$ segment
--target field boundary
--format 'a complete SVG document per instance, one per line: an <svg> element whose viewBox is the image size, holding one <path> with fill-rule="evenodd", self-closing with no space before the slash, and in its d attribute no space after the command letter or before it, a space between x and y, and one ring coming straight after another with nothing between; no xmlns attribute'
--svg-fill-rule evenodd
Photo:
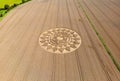
<svg viewBox="0 0 120 81"><path fill-rule="evenodd" d="M105 49L107 53L110 57L112 60L114 64L120 73L120 65L118 64L113 56L113 55L110 50L108 46L106 44L104 40L100 34L98 32L95 27L95 26L90 18L85 10L82 6L80 2L79 3L80 7L82 10L87 19L90 24L92 28L96 34L101 43Z"/></svg>
<svg viewBox="0 0 120 81"><path fill-rule="evenodd" d="M21 3L17 4L18 3L12 3L14 4L10 6L10 5L6 3L4 6L4 8L0 8L0 21L5 17L7 13L16 7L30 1L32 0L21 0Z"/></svg>

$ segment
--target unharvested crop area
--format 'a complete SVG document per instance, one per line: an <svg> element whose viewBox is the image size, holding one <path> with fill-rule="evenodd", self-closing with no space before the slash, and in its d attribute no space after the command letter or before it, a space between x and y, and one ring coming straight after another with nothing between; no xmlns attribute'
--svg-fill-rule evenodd
<svg viewBox="0 0 120 81"><path fill-rule="evenodd" d="M120 23L120 0L33 0L25 4L19 6L12 10L0 23L0 81L120 81ZM77 47L75 46L80 45L76 50L70 51L72 47L72 49ZM65 53L64 49L70 52ZM61 31L65 33L65 37L61 32ZM53 52L48 51L49 48ZM67 44L65 40L68 38L67 42ZM80 42L77 41L81 38ZM77 35L74 33L76 31ZM61 47L61 45L65 48ZM46 32L48 33L43 33Z"/></svg>

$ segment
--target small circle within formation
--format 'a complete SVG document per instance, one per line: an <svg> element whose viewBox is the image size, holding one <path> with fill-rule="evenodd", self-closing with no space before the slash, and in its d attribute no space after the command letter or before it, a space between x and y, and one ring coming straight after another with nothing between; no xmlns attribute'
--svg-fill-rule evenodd
<svg viewBox="0 0 120 81"><path fill-rule="evenodd" d="M75 51L78 47L79 49L79 47L81 44L81 39L79 35L75 32L72 30L64 28L53 28L55 29L51 29L47 31L42 33L39 38L39 43L42 48L49 52L54 53L60 54L69 53Z"/></svg>

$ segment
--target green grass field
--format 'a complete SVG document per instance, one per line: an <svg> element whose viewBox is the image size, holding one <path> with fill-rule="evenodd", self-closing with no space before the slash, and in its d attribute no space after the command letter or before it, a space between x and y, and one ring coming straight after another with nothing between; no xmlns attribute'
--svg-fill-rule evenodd
<svg viewBox="0 0 120 81"><path fill-rule="evenodd" d="M18 4L22 2L22 0L0 0L0 8L4 8L5 3L6 4L10 6L12 6L14 4ZM5 15L5 12L8 10L0 10L0 14L3 15ZM1 17L0 15L0 19L1 21Z"/></svg>
<svg viewBox="0 0 120 81"><path fill-rule="evenodd" d="M4 15L5 14L7 10L0 10L0 14ZM0 17L0 22L3 18L4 17Z"/></svg>
<svg viewBox="0 0 120 81"><path fill-rule="evenodd" d="M10 6L16 3L17 4L21 3L22 0L0 0L0 8L4 8L4 5L7 4Z"/></svg>
<svg viewBox="0 0 120 81"><path fill-rule="evenodd" d="M29 0L0 0L0 21L1 21L8 11L9 11L15 7L26 2L31 1ZM7 6L7 7L6 8L6 6Z"/></svg>

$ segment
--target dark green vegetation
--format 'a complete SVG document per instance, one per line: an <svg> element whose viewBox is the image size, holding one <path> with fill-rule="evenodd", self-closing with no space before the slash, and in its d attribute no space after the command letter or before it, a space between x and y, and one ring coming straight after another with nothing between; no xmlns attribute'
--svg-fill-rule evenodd
<svg viewBox="0 0 120 81"><path fill-rule="evenodd" d="M8 1L4 0L1 0L0 3L0 20L4 17L6 13L10 11L12 9L19 5L29 1L31 0L6 0Z"/></svg>
<svg viewBox="0 0 120 81"><path fill-rule="evenodd" d="M110 50L106 44L104 40L100 34L98 32L95 27L95 26L90 18L87 13L82 6L81 3L79 3L80 7L83 11L88 21L96 34L98 38L104 47L106 51L112 60L119 72L120 72L120 66L116 61L113 56Z"/></svg>

